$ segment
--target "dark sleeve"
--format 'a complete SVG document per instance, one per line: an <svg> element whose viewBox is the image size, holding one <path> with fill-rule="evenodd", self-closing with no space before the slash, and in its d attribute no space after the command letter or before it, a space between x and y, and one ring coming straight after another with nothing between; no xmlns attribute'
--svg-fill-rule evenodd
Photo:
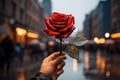
<svg viewBox="0 0 120 80"><path fill-rule="evenodd" d="M52 77L51 76L47 76L44 74L40 72L39 72L31 79L29 80L52 80Z"/></svg>

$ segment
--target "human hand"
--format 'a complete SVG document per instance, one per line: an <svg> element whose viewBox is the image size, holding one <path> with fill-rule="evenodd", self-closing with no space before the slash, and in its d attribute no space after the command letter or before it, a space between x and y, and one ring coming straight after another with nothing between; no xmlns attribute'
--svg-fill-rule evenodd
<svg viewBox="0 0 120 80"><path fill-rule="evenodd" d="M52 76L52 79L55 80L59 77L58 76L64 72L63 69L63 65L64 67L65 63L66 62L62 61L66 59L65 54L66 53L55 52L51 54L51 55L44 59L42 64L41 65L40 72L41 72L48 76Z"/></svg>

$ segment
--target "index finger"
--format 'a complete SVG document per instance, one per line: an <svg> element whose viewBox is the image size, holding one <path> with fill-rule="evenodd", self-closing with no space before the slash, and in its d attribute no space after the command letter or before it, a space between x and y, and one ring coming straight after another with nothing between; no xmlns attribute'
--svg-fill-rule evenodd
<svg viewBox="0 0 120 80"><path fill-rule="evenodd" d="M52 62L54 66L58 66L61 62L64 62L62 61L66 59L65 55L62 55L58 57L52 61Z"/></svg>
<svg viewBox="0 0 120 80"><path fill-rule="evenodd" d="M47 59L49 61L56 59L59 55L60 57L60 52L56 52L52 53L49 57L48 55Z"/></svg>

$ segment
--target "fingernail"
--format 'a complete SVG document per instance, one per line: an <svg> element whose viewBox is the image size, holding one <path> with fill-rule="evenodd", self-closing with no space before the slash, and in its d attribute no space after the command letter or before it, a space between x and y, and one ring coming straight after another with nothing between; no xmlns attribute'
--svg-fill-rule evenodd
<svg viewBox="0 0 120 80"><path fill-rule="evenodd" d="M63 55L65 55L65 52L62 52Z"/></svg>

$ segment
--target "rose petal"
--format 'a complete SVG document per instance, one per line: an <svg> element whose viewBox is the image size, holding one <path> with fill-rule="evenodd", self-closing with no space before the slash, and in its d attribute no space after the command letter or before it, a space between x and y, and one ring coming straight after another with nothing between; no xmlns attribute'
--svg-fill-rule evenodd
<svg viewBox="0 0 120 80"><path fill-rule="evenodd" d="M69 18L67 19L69 19L67 23L67 25L71 24L71 20L74 25L74 17L72 16L68 16Z"/></svg>
<svg viewBox="0 0 120 80"><path fill-rule="evenodd" d="M46 18L45 21L45 22L47 26L44 30L47 34L53 36L61 38L66 38L72 33L75 28L73 25L74 25L74 17L71 15L67 15L55 12L51 15L51 17L50 18Z"/></svg>
<svg viewBox="0 0 120 80"><path fill-rule="evenodd" d="M53 25L56 29L57 31L58 28L62 30L63 29L67 26L64 24L63 26L62 24L60 25L53 24Z"/></svg>
<svg viewBox="0 0 120 80"><path fill-rule="evenodd" d="M68 24L66 25L60 25L61 27L58 28L59 25L55 25L54 24L52 25L57 28L55 29L61 32L65 31L73 27L74 23L74 17L70 16L68 22Z"/></svg>
<svg viewBox="0 0 120 80"><path fill-rule="evenodd" d="M49 18L45 19L46 23L48 28L53 30L57 30L61 32L65 31L72 27L73 27L74 23L74 17L70 16L69 17L67 27L66 25L56 25L53 23L51 23ZM59 28L57 27L59 26Z"/></svg>
<svg viewBox="0 0 120 80"><path fill-rule="evenodd" d="M69 37L69 36L75 29L75 27L71 28L68 30L56 36L56 38L65 38Z"/></svg>
<svg viewBox="0 0 120 80"><path fill-rule="evenodd" d="M60 25L57 25L53 23L51 23L50 19L45 19L45 23L46 22L48 28L54 30L61 30L66 27L66 24L61 25L63 24Z"/></svg>
<svg viewBox="0 0 120 80"><path fill-rule="evenodd" d="M75 21L73 16L72 15L68 15L69 19L71 16L73 19L73 24L75 24Z"/></svg>
<svg viewBox="0 0 120 80"><path fill-rule="evenodd" d="M47 19L46 17L45 22L48 28L53 29L51 30L56 30L56 29L50 22L48 17Z"/></svg>
<svg viewBox="0 0 120 80"><path fill-rule="evenodd" d="M63 14L55 12L55 13L52 14L51 18L56 21L58 22L63 21L65 21L67 17L65 16L67 15Z"/></svg>
<svg viewBox="0 0 120 80"><path fill-rule="evenodd" d="M61 31L59 32L65 31L73 27L74 23L74 18L72 17L70 17L68 21L68 23L65 28L64 28L58 31Z"/></svg>
<svg viewBox="0 0 120 80"><path fill-rule="evenodd" d="M50 23L50 20L46 20L47 23L46 24L48 29L50 29L55 31L58 30L56 31L61 30L67 25L57 25ZM58 28L58 26L59 26L59 27Z"/></svg>
<svg viewBox="0 0 120 80"><path fill-rule="evenodd" d="M44 29L44 30L47 34L51 36L55 36L59 34L61 34L57 31L54 31L47 28Z"/></svg>
<svg viewBox="0 0 120 80"><path fill-rule="evenodd" d="M60 22L54 21L54 20L50 18L50 22L53 24L59 25L64 24L66 24L66 21L68 20L64 21L58 21Z"/></svg>

